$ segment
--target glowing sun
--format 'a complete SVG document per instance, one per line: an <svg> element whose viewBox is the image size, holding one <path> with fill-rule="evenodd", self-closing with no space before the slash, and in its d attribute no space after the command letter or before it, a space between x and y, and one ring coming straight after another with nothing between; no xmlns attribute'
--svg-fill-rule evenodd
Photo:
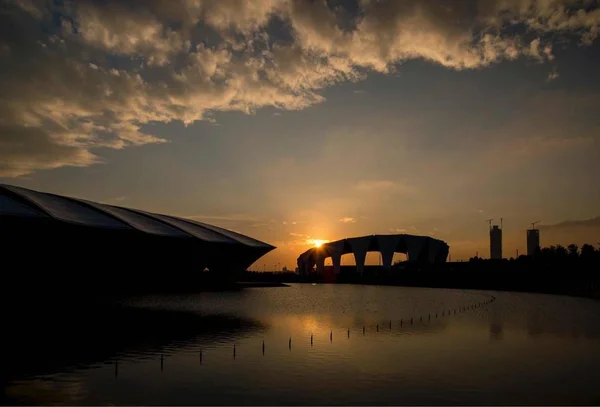
<svg viewBox="0 0 600 407"><path fill-rule="evenodd" d="M326 240L315 239L314 241L313 239L314 246L318 248L322 246L323 244L329 242Z"/></svg>

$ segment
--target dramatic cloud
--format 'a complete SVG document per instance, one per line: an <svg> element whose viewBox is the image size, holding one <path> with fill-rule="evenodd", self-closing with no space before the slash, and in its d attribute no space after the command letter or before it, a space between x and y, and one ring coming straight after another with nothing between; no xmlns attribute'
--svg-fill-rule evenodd
<svg viewBox="0 0 600 407"><path fill-rule="evenodd" d="M69 146L53 142L47 133L38 128L29 129L25 127L0 124L0 176L16 177L30 173L37 169L50 169L65 166L85 166L102 162L100 158L83 148Z"/></svg>
<svg viewBox="0 0 600 407"><path fill-rule="evenodd" d="M497 62L525 57L540 62L553 61L553 43L575 37L582 45L590 44L600 34L600 11L582 0L460 0L449 2L406 0L361 0L359 12L341 6L329 7L325 1L285 0L188 0L79 1L5 0L0 15L0 176L20 176L37 170L67 166L87 166L101 161L95 148L117 149L169 141L144 131L145 124L181 121L187 125L200 120L210 120L215 111L239 111L250 113L267 105L284 110L303 109L323 101L320 89L345 81L361 81L371 71L392 74L404 60L421 59L455 70L482 68ZM547 80L559 77L554 69Z"/></svg>

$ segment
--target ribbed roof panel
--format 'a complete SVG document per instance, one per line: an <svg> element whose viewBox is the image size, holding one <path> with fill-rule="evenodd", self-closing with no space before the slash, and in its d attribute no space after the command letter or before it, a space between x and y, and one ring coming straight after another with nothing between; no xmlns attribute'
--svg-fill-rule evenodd
<svg viewBox="0 0 600 407"><path fill-rule="evenodd" d="M130 229L130 226L111 217L106 215L99 211L88 207L80 203L73 199L61 196L39 192L9 185L4 185L5 188L18 195L33 202L56 218L64 221L86 225L105 228L124 229Z"/></svg>
<svg viewBox="0 0 600 407"><path fill-rule="evenodd" d="M14 200L4 195L0 195L0 214L23 216L40 217L48 217L47 215L43 214L36 210Z"/></svg>
<svg viewBox="0 0 600 407"><path fill-rule="evenodd" d="M193 220L187 219L177 218L194 224L211 230L215 232L226 236L234 240L247 246L261 248L268 248L273 246L265 243L249 237L236 232L225 229L212 225L207 224Z"/></svg>
<svg viewBox="0 0 600 407"><path fill-rule="evenodd" d="M165 215L151 213L140 210L135 210L135 211L158 220L166 223L171 226L179 229L195 237L204 241L216 243L238 243L238 242L220 233L215 232L209 229L185 220L178 218Z"/></svg>
<svg viewBox="0 0 600 407"><path fill-rule="evenodd" d="M146 233L158 235L178 237L191 237L188 233L155 220L150 217L137 213L135 211L125 208L82 200L82 201L95 208L119 219L136 229Z"/></svg>
<svg viewBox="0 0 600 407"><path fill-rule="evenodd" d="M133 229L150 234L177 237L193 237L206 242L238 245L273 250L273 246L232 231L192 220L166 215L152 213L141 210L121 207L93 202L81 199L50 194L10 185L0 184L0 215L8 214L52 217L59 220L94 227L121 229Z"/></svg>

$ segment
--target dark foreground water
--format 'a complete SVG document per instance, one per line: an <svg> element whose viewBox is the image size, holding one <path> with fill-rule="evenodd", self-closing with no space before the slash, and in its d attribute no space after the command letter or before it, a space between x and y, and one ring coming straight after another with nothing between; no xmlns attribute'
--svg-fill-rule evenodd
<svg viewBox="0 0 600 407"><path fill-rule="evenodd" d="M298 285L281 288L251 288L240 292L204 293L190 296L138 298L127 302L137 309L108 314L87 312L79 314L43 316L44 323L25 322L4 353L10 355L4 382L5 403L36 404L196 405L321 404L600 404L600 302L587 299L530 294L348 285Z"/></svg>

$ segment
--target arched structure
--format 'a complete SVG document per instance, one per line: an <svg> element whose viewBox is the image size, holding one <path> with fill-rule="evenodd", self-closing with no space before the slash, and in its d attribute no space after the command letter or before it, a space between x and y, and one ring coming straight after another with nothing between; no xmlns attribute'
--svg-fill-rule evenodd
<svg viewBox="0 0 600 407"><path fill-rule="evenodd" d="M276 247L247 236L215 226L189 219L99 203L75 198L40 192L16 186L0 184L0 242L3 254L4 278L28 275L37 277L65 275L80 277L79 281L83 283L84 278L103 282L110 280L116 285L130 279L132 286L137 282L154 280L157 286L168 280L184 281L191 272L201 272L207 267L213 276L230 280L234 279L253 263ZM18 267L18 273L12 271L14 266Z"/></svg>
<svg viewBox="0 0 600 407"><path fill-rule="evenodd" d="M388 271L391 267L394 252L406 253L410 262L441 263L445 262L449 252L449 246L443 241L425 236L418 236L402 234L396 235L372 235L361 237L349 238L323 244L319 247L312 248L301 254L297 260L298 267L301 274L308 274L316 265L317 271L323 271L325 259L331 256L335 274L339 273L342 254L353 253L358 273L362 274L365 265L366 253L370 251L377 251L381 253L383 262L383 268Z"/></svg>

